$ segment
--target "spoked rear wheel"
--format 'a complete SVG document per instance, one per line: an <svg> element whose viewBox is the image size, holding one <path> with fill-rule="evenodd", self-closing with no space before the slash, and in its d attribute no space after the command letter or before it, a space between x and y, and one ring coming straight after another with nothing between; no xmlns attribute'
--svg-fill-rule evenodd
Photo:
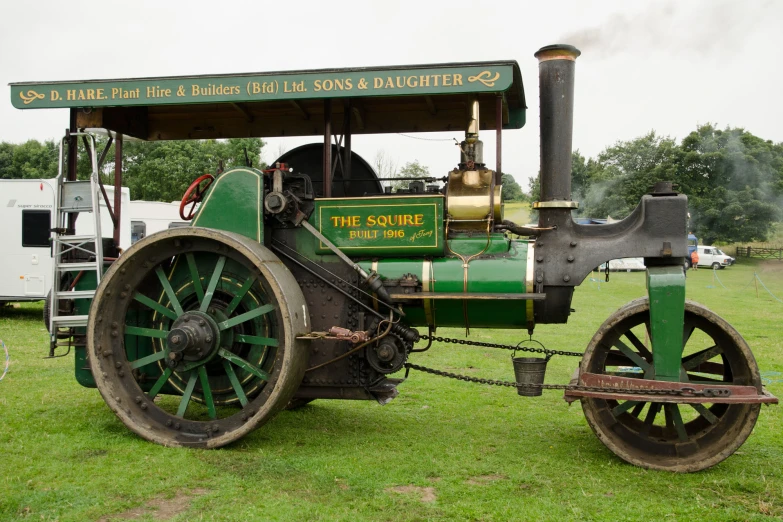
<svg viewBox="0 0 783 522"><path fill-rule="evenodd" d="M159 233L137 243L114 263L102 280L91 308L88 330L88 355L97 386L108 405L130 429L146 439L168 446L218 447L230 443L263 424L288 403L302 380L308 351L296 337L307 332L305 301L297 282L281 262L263 246L239 235L200 228L181 228Z"/></svg>
<svg viewBox="0 0 783 522"><path fill-rule="evenodd" d="M582 406L588 423L601 441L614 453L631 464L647 468L680 472L693 472L710 467L725 459L740 447L750 434L756 422L760 408L760 404L679 404L582 398ZM750 385L762 391L760 375L755 360L743 338L724 320L698 304L686 300L683 359L680 381L692 383ZM646 298L629 303L608 319L591 340L581 365L581 372L615 375L641 379L652 378L652 356L649 339L649 303Z"/></svg>

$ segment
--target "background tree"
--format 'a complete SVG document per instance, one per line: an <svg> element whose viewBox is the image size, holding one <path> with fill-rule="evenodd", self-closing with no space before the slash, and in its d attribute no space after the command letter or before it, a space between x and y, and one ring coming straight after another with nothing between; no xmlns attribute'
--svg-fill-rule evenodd
<svg viewBox="0 0 783 522"><path fill-rule="evenodd" d="M512 175L504 173L502 176L502 194L501 192L502 201L527 201L528 199L520 186Z"/></svg>
<svg viewBox="0 0 783 522"><path fill-rule="evenodd" d="M397 179L398 178L422 178L431 177L431 175L428 167L421 165L417 159L412 162L408 162L393 175L388 178L390 181L388 182L394 190L403 189L407 188L411 180Z"/></svg>
<svg viewBox="0 0 783 522"><path fill-rule="evenodd" d="M384 150L380 149L376 153L373 163L374 168L376 173L381 180L385 180L398 177L398 168L396 160Z"/></svg>
<svg viewBox="0 0 783 522"><path fill-rule="evenodd" d="M706 243L716 242L765 241L774 222L782 217L780 211L783 189L783 145L763 140L740 128L717 129L713 124L699 126L682 141L683 159L680 166L680 177L681 189L688 195L691 215L691 230Z"/></svg>

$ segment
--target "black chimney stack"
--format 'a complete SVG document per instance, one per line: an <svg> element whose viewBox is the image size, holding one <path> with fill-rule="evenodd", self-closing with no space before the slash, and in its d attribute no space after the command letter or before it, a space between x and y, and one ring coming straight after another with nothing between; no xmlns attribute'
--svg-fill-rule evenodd
<svg viewBox="0 0 783 522"><path fill-rule="evenodd" d="M535 55L539 62L540 124L541 161L540 166L540 202L545 203L538 208L573 208L577 205L546 204L546 202L571 202L571 164L574 94L575 59L582 53L571 45L556 44L541 48Z"/></svg>

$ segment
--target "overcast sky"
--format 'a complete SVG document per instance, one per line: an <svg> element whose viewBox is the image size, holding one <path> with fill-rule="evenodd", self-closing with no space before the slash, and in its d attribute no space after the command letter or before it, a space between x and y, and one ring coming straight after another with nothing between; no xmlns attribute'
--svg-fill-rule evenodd
<svg viewBox="0 0 783 522"><path fill-rule="evenodd" d="M521 68L528 104L528 124L521 130L504 132L503 167L526 188L528 178L537 174L539 163L537 60L532 55L540 46L567 42L583 50L577 62L574 148L593 158L608 145L653 131L679 139L706 122L743 128L764 139L783 142L783 68L779 67L783 38L783 2L723 0L638 2L616 1L507 2L351 1L150 1L100 2L39 0L35 2L1 2L0 7L0 141L22 142L28 139L60 139L69 119L66 110L18 110L11 107L8 83L19 82L275 71L279 70L515 59ZM380 149L395 158L399 164L418 159L434 175L443 175L458 162L458 150L450 141L426 141L393 135L355 137L353 149L371 163ZM269 139L263 160L272 162L280 151L319 139ZM494 166L494 134L484 133L486 163ZM462 138L462 133L417 134L426 138Z"/></svg>

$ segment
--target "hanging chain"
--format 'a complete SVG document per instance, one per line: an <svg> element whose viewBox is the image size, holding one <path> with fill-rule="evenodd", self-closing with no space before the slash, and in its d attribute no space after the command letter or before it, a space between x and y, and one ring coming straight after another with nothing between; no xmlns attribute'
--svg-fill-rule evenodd
<svg viewBox="0 0 783 522"><path fill-rule="evenodd" d="M454 344L503 349L515 351L519 351L545 354L548 358L554 355L570 356L579 357L583 357L584 353L558 350L551 350L547 349L538 341L531 339L523 341L516 345L507 345L474 341L463 339L448 338L436 336L421 335L420 338L426 340ZM526 342L538 343L542 348L523 346L519 346Z"/></svg>
<svg viewBox="0 0 783 522"><path fill-rule="evenodd" d="M731 390L724 388L707 388L700 390L685 386L679 389L626 389L611 387L603 387L565 384L522 383L473 377L430 368L410 363L405 363L406 375L411 369L443 377L474 383L516 388L595 392L600 393L693 397L697 396L714 397L726 397L731 395ZM574 356L583 357L584 353L547 349L538 341L531 339L523 341L516 346L465 340L426 335L420 335L423 340L463 345L475 346L546 354L547 359L554 355ZM533 342L539 344L541 348L521 346L522 342Z"/></svg>

